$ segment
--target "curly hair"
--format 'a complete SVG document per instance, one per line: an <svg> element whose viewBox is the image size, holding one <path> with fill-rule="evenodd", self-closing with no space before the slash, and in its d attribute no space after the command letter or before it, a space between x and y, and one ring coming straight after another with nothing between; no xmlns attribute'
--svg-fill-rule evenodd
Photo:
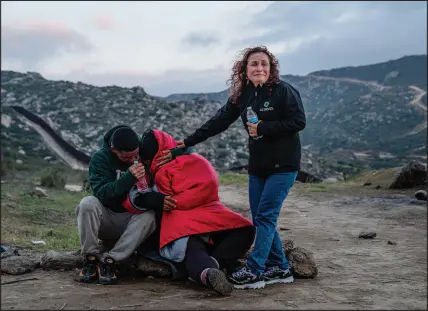
<svg viewBox="0 0 428 311"><path fill-rule="evenodd" d="M242 94L243 88L247 82L246 71L248 62L248 58L254 53L263 52L268 56L270 65L270 76L265 84L269 86L280 83L279 70L279 65L278 61L274 55L264 46L257 46L244 49L244 50L239 53L240 57L234 64L232 68L231 78L227 81L231 84L229 92L232 103L236 104ZM273 89L269 88L269 97L271 94L272 90Z"/></svg>

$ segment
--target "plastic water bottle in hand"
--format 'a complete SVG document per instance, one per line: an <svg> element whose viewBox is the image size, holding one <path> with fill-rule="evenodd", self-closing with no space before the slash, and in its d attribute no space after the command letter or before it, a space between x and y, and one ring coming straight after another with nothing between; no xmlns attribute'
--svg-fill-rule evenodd
<svg viewBox="0 0 428 311"><path fill-rule="evenodd" d="M140 178L136 184L137 190L139 192L143 192L148 189L148 186L145 175L141 178ZM138 164L138 160L137 158L134 162L134 164Z"/></svg>
<svg viewBox="0 0 428 311"><path fill-rule="evenodd" d="M252 110L251 106L248 106L247 109L247 118L248 122L249 122L254 124L258 122L258 117L256 113Z"/></svg>
<svg viewBox="0 0 428 311"><path fill-rule="evenodd" d="M259 121L257 114L255 113L251 107L252 106L248 106L247 109L247 118L248 122L255 124L256 123ZM258 137L253 137L253 139L258 139L262 137L263 136L256 136Z"/></svg>

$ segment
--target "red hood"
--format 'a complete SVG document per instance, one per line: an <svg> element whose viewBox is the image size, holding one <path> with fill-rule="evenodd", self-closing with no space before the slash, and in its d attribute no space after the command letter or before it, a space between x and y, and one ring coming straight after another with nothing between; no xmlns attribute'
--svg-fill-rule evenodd
<svg viewBox="0 0 428 311"><path fill-rule="evenodd" d="M162 131L158 130L152 130L157 141L159 146L158 151L154 157L152 161L151 170L154 176L158 170L158 168L156 162L159 157L163 156L162 151L172 149L177 147L177 143L175 139L173 137L166 133Z"/></svg>

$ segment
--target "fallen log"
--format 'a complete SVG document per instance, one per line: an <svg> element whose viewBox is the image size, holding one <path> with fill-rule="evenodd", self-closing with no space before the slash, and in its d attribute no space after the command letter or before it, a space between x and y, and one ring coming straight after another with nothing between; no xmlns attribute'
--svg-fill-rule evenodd
<svg viewBox="0 0 428 311"><path fill-rule="evenodd" d="M75 254L78 252L59 252L50 250L46 254L42 256L41 261L41 268L48 270L65 270L63 271L72 270L77 268L81 268L83 263L83 259L81 255Z"/></svg>

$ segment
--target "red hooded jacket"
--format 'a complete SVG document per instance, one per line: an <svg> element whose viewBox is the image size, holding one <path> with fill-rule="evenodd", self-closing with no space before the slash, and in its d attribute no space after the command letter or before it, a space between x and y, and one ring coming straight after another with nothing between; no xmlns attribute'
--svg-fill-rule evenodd
<svg viewBox="0 0 428 311"><path fill-rule="evenodd" d="M249 226L253 225L248 219L224 206L219 199L218 192L219 188L218 179L216 172L208 160L196 153L180 156L158 169L156 163L156 159L161 156L163 150L175 148L177 145L176 141L169 135L159 130L153 130L155 136L159 145L158 151L154 158L151 166L151 170L157 187L159 192L172 197L177 201L176 208L169 212L163 212L160 233L160 248L175 240L185 236L225 230Z"/></svg>

